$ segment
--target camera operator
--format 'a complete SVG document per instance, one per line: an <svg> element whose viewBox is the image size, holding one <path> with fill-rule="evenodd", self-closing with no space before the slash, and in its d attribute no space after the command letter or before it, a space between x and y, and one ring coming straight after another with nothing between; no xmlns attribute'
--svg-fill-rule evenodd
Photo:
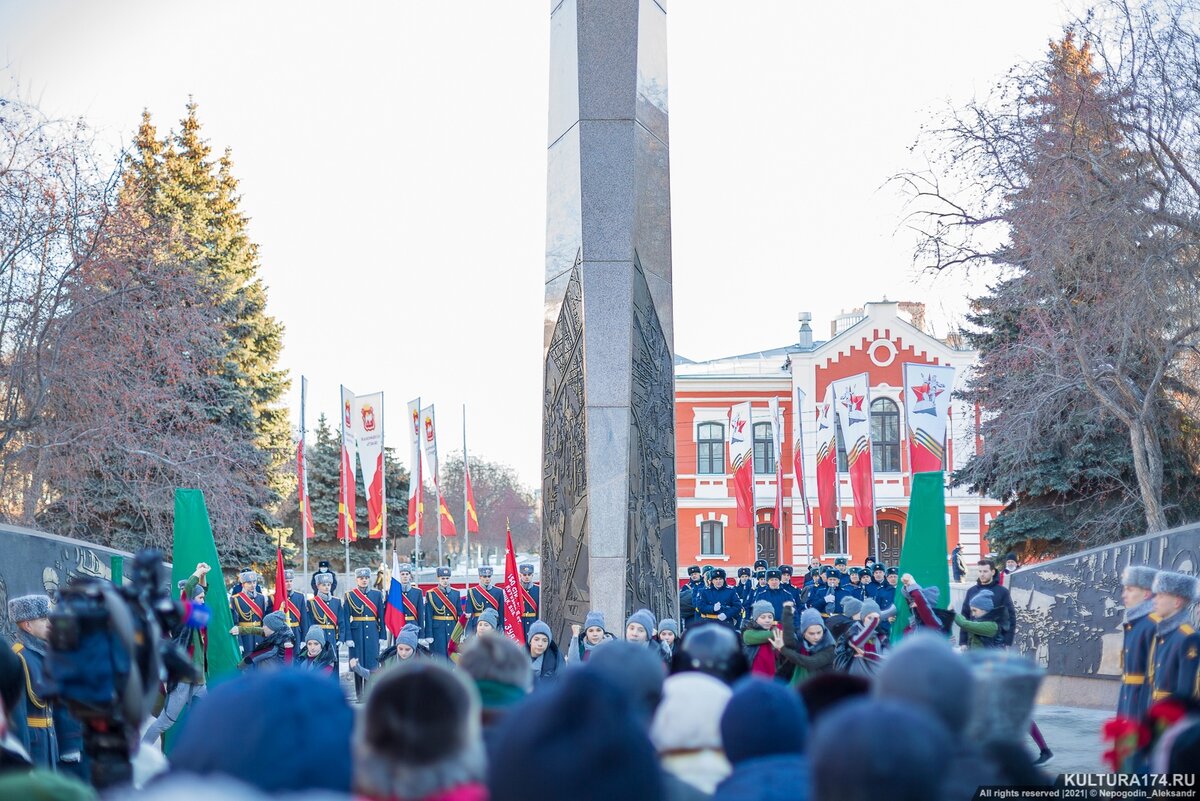
<svg viewBox="0 0 1200 801"><path fill-rule="evenodd" d="M154 743L171 728L190 704L206 694L207 652L207 631L205 626L195 624L189 608L177 629L171 632L171 639L186 651L195 670L195 676L182 678L174 686L170 687L161 712L148 729L142 739L144 743ZM204 605L206 597L206 575L211 569L207 563L197 563L194 573L186 581L183 588L185 603L195 606Z"/></svg>
<svg viewBox="0 0 1200 801"><path fill-rule="evenodd" d="M17 639L11 648L20 660L26 679L25 692L14 713L14 728L26 747L35 766L64 771L86 780L86 767L82 761L82 725L63 708L52 704L46 697L46 673L45 664L49 633L50 598L44 595L29 595L11 599L8 604L9 618L18 626Z"/></svg>

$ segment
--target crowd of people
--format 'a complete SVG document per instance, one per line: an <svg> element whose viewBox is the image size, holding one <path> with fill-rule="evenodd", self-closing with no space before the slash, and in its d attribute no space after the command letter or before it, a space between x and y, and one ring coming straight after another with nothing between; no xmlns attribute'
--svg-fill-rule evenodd
<svg viewBox="0 0 1200 801"><path fill-rule="evenodd" d="M438 585L423 591L412 583L413 568L401 565L399 605L379 572L362 568L339 598L327 564L310 577L311 595L293 590L292 572L278 609L253 570L240 571L230 596L243 672L210 688L205 685L210 631L190 623L169 634L191 657L192 677L165 688L161 713L144 725L134 764L134 786L109 793L114 798L193 799L198 787L227 801L283 795L387 801L475 801L557 797L575 799L814 799L836 801L920 799L971 799L979 786L1024 787L1053 783L1041 767L1052 755L1031 720L1042 669L1010 649L1017 620L1000 568L984 558L959 610L943 609L937 587L922 587L909 575L880 563L808 569L796 584L789 566L742 568L732 585L722 569L692 567L680 593L681 619L659 619L648 609L635 610L615 632L595 609L560 643L541 616L532 567L521 566L521 645L505 633L503 596L484 567L478 583L461 594L449 586L449 571L438 570ZM1114 769L1173 773L1200 765L1199 636L1187 621L1200 587L1192 576L1134 566L1123 575L1126 614L1120 720L1153 721L1153 731L1122 752ZM51 603L44 595L11 599L8 613L19 629L18 641L0 649L0 798L92 799L79 723L48 696L45 664ZM203 563L177 588L185 604L204 605L210 568ZM158 740L175 729L169 761L161 756ZM389 638L386 624L399 612L399 633Z"/></svg>

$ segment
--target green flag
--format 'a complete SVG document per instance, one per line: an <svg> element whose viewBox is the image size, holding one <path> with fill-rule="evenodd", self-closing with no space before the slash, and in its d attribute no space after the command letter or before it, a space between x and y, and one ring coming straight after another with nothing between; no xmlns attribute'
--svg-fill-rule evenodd
<svg viewBox="0 0 1200 801"><path fill-rule="evenodd" d="M110 555L111 576L111 580L114 585L118 587L122 586L123 582L123 556L119 555Z"/></svg>
<svg viewBox="0 0 1200 801"><path fill-rule="evenodd" d="M233 625L230 604L215 546L203 493L193 489L175 489L175 507L172 588L193 574L198 563L205 561L212 569L207 578L206 604L212 611L208 626L208 675L210 679L236 671L241 659L234 638L228 633Z"/></svg>
<svg viewBox="0 0 1200 801"><path fill-rule="evenodd" d="M925 472L913 474L908 520L898 567L901 575L909 573L921 587L937 586L940 592L938 608L947 608L950 601L947 538L945 518L944 477L942 472ZM909 618L909 611L902 592L898 591L896 599L897 617L891 628L891 640L893 644L899 640Z"/></svg>

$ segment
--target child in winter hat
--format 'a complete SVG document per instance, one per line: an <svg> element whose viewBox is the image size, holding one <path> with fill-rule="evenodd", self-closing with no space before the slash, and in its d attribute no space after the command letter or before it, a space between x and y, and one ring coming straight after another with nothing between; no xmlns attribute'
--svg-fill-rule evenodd
<svg viewBox="0 0 1200 801"><path fill-rule="evenodd" d="M743 633L743 639L745 654L750 665L752 674L773 678L776 674L776 653L783 644L783 635L774 618L774 606L767 600L758 600L752 605L749 618Z"/></svg>
<svg viewBox="0 0 1200 801"><path fill-rule="evenodd" d="M638 643L650 643L655 631L655 616L647 609L640 609L633 613L627 620L625 632L625 640Z"/></svg>
<svg viewBox="0 0 1200 801"><path fill-rule="evenodd" d="M881 621L880 608L876 602L868 599L861 604L856 620L845 633L843 642L839 643L843 663L850 674L868 677L874 675L881 661L884 647L879 631L879 625Z"/></svg>
<svg viewBox="0 0 1200 801"><path fill-rule="evenodd" d="M570 650L567 658L571 661L576 663L586 661L594 649L606 641L616 639L613 635L606 631L603 613L598 610L592 610L587 613L583 626L572 624L572 632L576 647Z"/></svg>
<svg viewBox="0 0 1200 801"><path fill-rule="evenodd" d="M779 650L780 661L794 666L789 682L791 686L796 687L810 676L830 670L833 664L836 641L825 625L824 620L816 609L808 608L800 613L800 631L798 637L795 626L795 616L792 612L792 606L789 602L785 607L783 626L784 647Z"/></svg>

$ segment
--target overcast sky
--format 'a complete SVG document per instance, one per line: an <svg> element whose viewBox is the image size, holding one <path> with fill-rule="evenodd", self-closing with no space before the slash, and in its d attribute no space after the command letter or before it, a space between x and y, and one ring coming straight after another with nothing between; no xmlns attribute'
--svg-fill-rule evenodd
<svg viewBox="0 0 1200 801"><path fill-rule="evenodd" d="M321 410L336 418L338 384L387 394L389 441L407 461L402 409L415 395L437 405L442 450L460 449L461 406L467 403L471 453L512 464L530 484L540 483L540 417L549 6L546 0L430 2L165 2L161 0L0 0L0 90L33 101L54 118L82 116L115 148L129 142L145 106L163 131L176 125L191 94L215 152L230 146L269 292L269 310L287 326L283 364L293 376L292 417L298 417L300 373L310 377L310 427ZM797 311L812 311L819 340L838 311L880 298L926 300L938 334L963 313L971 280L921 278L912 266L912 239L901 226L902 200L884 184L889 175L922 162L909 147L937 111L987 93L1007 68L1041 56L1074 7L1052 0L820 3L774 0L669 0L668 26L676 352L696 360L794 343Z"/></svg>

